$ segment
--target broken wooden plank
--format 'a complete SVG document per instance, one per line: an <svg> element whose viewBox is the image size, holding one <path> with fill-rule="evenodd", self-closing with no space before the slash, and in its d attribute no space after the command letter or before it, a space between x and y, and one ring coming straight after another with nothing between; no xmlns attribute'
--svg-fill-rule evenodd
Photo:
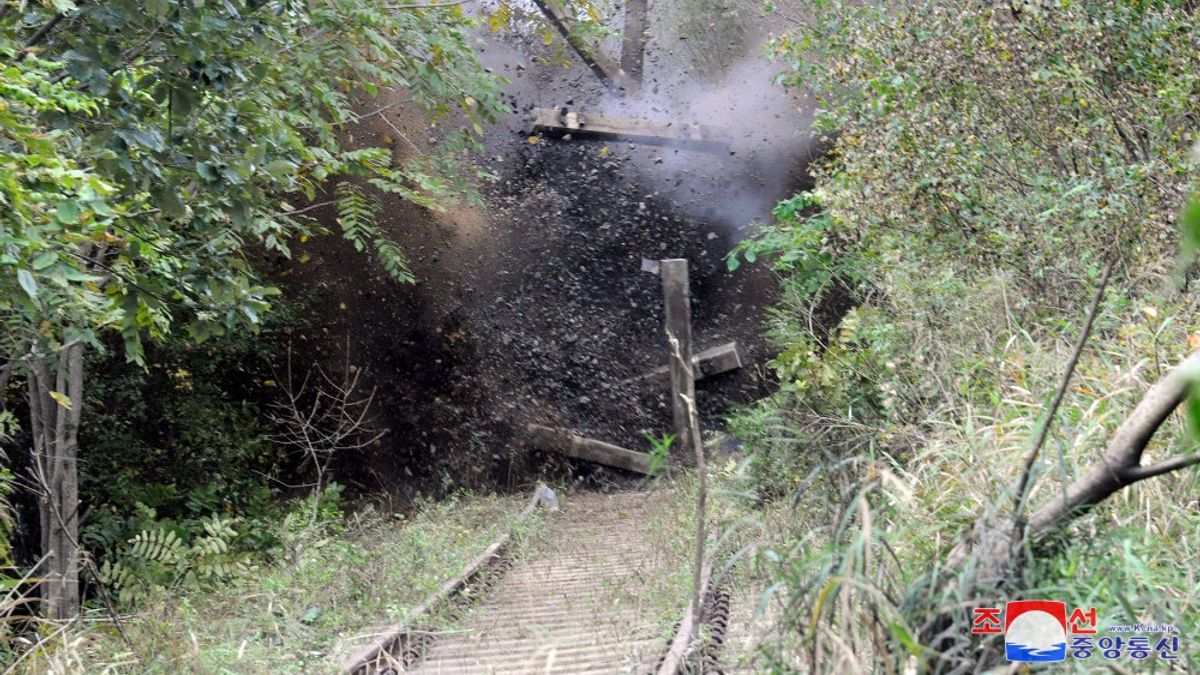
<svg viewBox="0 0 1200 675"><path fill-rule="evenodd" d="M548 20L576 52L592 72L604 82L621 90L630 90L634 88L633 80L607 55L591 46L573 29L578 22L553 0L533 0Z"/></svg>
<svg viewBox="0 0 1200 675"><path fill-rule="evenodd" d="M699 380L733 370L741 368L744 364L736 340L731 342L716 346L703 351L693 357L696 368L696 379Z"/></svg>
<svg viewBox="0 0 1200 675"><path fill-rule="evenodd" d="M647 453L633 451L594 439L587 438L567 431L532 423L526 425L531 444L542 449L556 451L573 458L599 463L634 472L645 474L651 474L651 455Z"/></svg>
<svg viewBox="0 0 1200 675"><path fill-rule="evenodd" d="M664 302L664 326L667 339L672 399L673 421L679 448L689 449L693 447L693 428L692 419L696 402L694 384L695 373L693 368L692 337L688 261L684 259L665 259L660 262L660 272Z"/></svg>
<svg viewBox="0 0 1200 675"><path fill-rule="evenodd" d="M692 362L696 381L741 368L745 365L743 357L737 342L731 341L702 351L693 355ZM661 366L647 373L621 381L622 386L647 381L653 382L664 381L669 377L669 366Z"/></svg>
<svg viewBox="0 0 1200 675"><path fill-rule="evenodd" d="M617 139L651 145L678 147L711 152L717 152L728 148L728 135L718 128L695 123L675 122L663 123L642 119L582 112L564 107L558 109L546 108L535 108L533 131L555 136L571 135L581 137Z"/></svg>

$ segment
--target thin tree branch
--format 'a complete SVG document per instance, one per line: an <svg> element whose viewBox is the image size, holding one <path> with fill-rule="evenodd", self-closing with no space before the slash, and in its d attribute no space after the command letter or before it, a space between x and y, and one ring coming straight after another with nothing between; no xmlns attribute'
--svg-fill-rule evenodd
<svg viewBox="0 0 1200 675"><path fill-rule="evenodd" d="M469 0L455 0L451 2L437 3L424 3L401 5L391 5L383 6L382 9L393 10L404 10L430 8L452 7L465 4Z"/></svg>
<svg viewBox="0 0 1200 675"><path fill-rule="evenodd" d="M1101 278L1095 292L1083 327L1078 337L1053 399L1039 428L1032 447L1025 461L1014 499L1014 520L1020 522L1031 484L1033 468L1047 438L1055 416L1062 402L1079 359L1091 331L1112 272L1115 265L1115 257L1108 261L1103 269Z"/></svg>
<svg viewBox="0 0 1200 675"><path fill-rule="evenodd" d="M34 33L26 43L20 54L21 57L28 53L30 49L45 39L48 35L65 17L65 13L58 13Z"/></svg>
<svg viewBox="0 0 1200 675"><path fill-rule="evenodd" d="M1200 463L1200 453L1193 453L1163 461L1154 465L1133 467L1122 472L1123 477L1131 484L1131 483L1154 477L1181 469Z"/></svg>
<svg viewBox="0 0 1200 675"><path fill-rule="evenodd" d="M291 211L282 211L271 214L272 218L284 216L285 217L290 217L337 203L336 199L311 204L305 207Z"/></svg>

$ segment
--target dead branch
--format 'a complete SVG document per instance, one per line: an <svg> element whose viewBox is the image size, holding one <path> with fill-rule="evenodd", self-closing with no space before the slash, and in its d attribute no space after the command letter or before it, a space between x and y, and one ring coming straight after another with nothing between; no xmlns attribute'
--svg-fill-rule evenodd
<svg viewBox="0 0 1200 675"><path fill-rule="evenodd" d="M1186 396L1190 385L1200 374L1200 350L1194 352L1166 376L1154 384L1113 436L1104 454L1088 471L1058 498L1042 506L1029 520L1029 534L1036 539L1077 517L1113 494L1141 480L1191 466L1200 461L1200 455L1192 454L1148 466L1141 466L1143 452L1154 434Z"/></svg>
<svg viewBox="0 0 1200 675"><path fill-rule="evenodd" d="M1151 387L1114 434L1102 456L1092 464L1086 473L1063 491L1060 496L1044 504L1023 524L1010 517L996 517L990 514L980 518L965 537L954 547L929 582L927 590L944 598L968 594L977 588L996 588L1012 575L1023 547L1044 541L1112 495L1140 481L1200 464L1200 453L1191 453L1146 466L1141 465L1144 451L1155 433L1187 396L1190 386L1200 375L1200 350L1197 350ZM962 657L953 646L963 638L958 625L958 609L948 611L938 609L920 629L921 642L933 648L932 660L951 661ZM926 664L931 671L939 671L938 667L932 662Z"/></svg>
<svg viewBox="0 0 1200 675"><path fill-rule="evenodd" d="M315 481L312 485L314 498L319 501L330 464L337 454L366 447L381 438L385 432L372 429L369 424L370 411L376 391L375 387L363 395L360 390L361 369L350 365L348 343L341 378L334 380L320 365L316 365L297 383L292 363L292 352L289 344L286 360L286 374L276 380L280 382L281 398L269 405L269 416L278 430L267 438L280 445L300 452L313 467L316 474ZM319 511L314 505L311 524L315 524Z"/></svg>

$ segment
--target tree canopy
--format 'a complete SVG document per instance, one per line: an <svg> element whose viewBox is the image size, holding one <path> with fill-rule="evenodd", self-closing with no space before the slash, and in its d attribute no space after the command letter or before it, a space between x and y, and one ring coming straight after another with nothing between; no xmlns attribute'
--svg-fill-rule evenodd
<svg viewBox="0 0 1200 675"><path fill-rule="evenodd" d="M0 11L0 52L6 62L0 81L4 91L2 181L3 225L0 282L5 353L12 357L45 339L48 347L78 338L94 344L98 328L121 331L130 359L140 359L143 336L159 337L181 325L199 338L243 324L257 324L274 291L254 273L255 250L289 254L289 243L318 229L303 213L305 203L331 201L338 206L341 233L361 250L370 249L398 281L412 278L403 254L374 220L368 186L431 206L463 185L457 168L447 163L500 108L496 80L482 69L463 30L471 23L458 7L388 5L345 1L79 2L57 0L43 3L6 3ZM342 127L370 113L354 106L384 90L404 91L434 120L457 115L466 131L447 135L440 155L394 167L388 147L349 148Z"/></svg>

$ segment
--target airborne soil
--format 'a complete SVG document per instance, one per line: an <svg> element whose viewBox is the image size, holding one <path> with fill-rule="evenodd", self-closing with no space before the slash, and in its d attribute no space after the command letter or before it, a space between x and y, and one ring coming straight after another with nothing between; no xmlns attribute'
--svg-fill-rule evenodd
<svg viewBox="0 0 1200 675"><path fill-rule="evenodd" d="M486 131L486 149L472 160L497 178L479 183L483 205L460 204L437 214L391 198L382 222L410 256L418 283L404 286L388 280L378 265L336 237L316 238L296 251L307 263L281 266L280 281L315 299L313 320L292 336L298 357L336 370L349 344L350 362L375 391L373 425L387 432L374 446L339 460L335 473L357 493L382 492L402 502L417 494L443 494L460 488L521 489L539 478L607 484L631 478L621 472L576 462L528 447L522 430L529 421L553 425L636 450L649 450L647 436L670 432L671 416L665 382L626 382L667 362L659 277L641 271L642 259L685 258L690 261L694 346L698 350L737 339L748 367L700 382L697 389L704 428L716 430L729 407L761 398L769 389L769 346L762 338L764 309L776 300L768 270L749 265L728 273L724 258L753 219L767 216L767 206L804 182L804 158L776 153L757 158L738 143L717 155L683 149L639 146L624 142L533 137L530 110L537 106L638 113L595 80L564 48L517 32L479 38L485 64L508 79L504 99L514 112ZM398 162L432 146L442 129L427 126L417 111L399 105L365 120L350 132L361 145L392 144ZM652 67L660 61L654 39L647 52L647 98L668 88ZM722 164L735 165L741 176L769 175L759 182L728 182ZM337 232L332 210L321 214L322 223ZM368 104L372 110L396 102L385 97ZM640 106L657 114L672 114L660 106Z"/></svg>

